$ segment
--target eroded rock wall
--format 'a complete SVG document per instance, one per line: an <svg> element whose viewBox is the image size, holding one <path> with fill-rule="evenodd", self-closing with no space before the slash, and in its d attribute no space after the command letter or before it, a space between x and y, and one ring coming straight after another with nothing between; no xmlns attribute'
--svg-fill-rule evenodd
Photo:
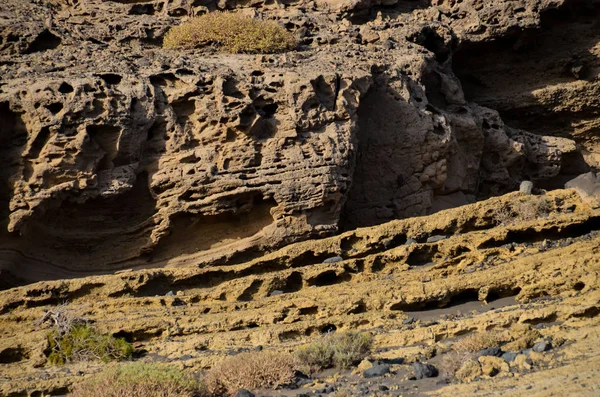
<svg viewBox="0 0 600 397"><path fill-rule="evenodd" d="M286 243L435 211L515 189L521 179L548 180L560 174L566 154L578 152L570 134L549 137L538 129L534 135L521 124L505 124L497 111L476 104L455 75L453 51L467 51L467 44L497 40L514 31L539 29L542 12L564 6L562 1L517 1L480 6L473 2L451 3L401 2L379 10L379 4L289 3L262 4L177 2L45 1L25 4L12 0L4 3L0 15L0 219L0 270L27 281L83 275L136 267L230 264L247 260ZM276 20L298 35L301 43L297 51L276 55L227 55L211 49L178 52L162 50L159 43L167 28L193 14L233 7L255 17ZM478 18L480 28L469 28Z"/></svg>

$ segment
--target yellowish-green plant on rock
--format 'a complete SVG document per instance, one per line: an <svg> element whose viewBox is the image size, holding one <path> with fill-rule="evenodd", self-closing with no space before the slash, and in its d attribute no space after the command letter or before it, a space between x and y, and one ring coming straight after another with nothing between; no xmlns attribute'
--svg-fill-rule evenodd
<svg viewBox="0 0 600 397"><path fill-rule="evenodd" d="M296 47L297 41L294 35L281 26L274 22L256 20L238 13L216 11L193 18L186 22L170 29L165 36L162 47L169 49L190 49L212 45L223 48L231 53L276 53L291 50Z"/></svg>
<svg viewBox="0 0 600 397"><path fill-rule="evenodd" d="M199 380L171 366L158 364L138 363L134 363L111 368L74 386L70 397L203 397L208 395L204 384Z"/></svg>
<svg viewBox="0 0 600 397"><path fill-rule="evenodd" d="M296 352L296 356L303 365L307 366L309 371L312 372L327 368L333 367L345 369L367 357L370 353L373 341L372 335L367 333L352 331L346 332L338 332L329 334L307 345L300 347Z"/></svg>
<svg viewBox="0 0 600 397"><path fill-rule="evenodd" d="M99 360L105 362L113 360L122 360L131 358L134 350L131 344L126 341L122 338L115 338L110 335L104 334L88 323L73 324L65 334L55 329L47 334L49 349L48 362L51 364L61 365L69 362Z"/></svg>

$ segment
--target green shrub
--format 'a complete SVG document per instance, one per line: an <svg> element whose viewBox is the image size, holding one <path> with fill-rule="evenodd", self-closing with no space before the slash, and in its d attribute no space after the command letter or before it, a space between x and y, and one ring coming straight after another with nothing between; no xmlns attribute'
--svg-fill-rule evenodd
<svg viewBox="0 0 600 397"><path fill-rule="evenodd" d="M327 368L334 367L345 369L367 357L371 350L373 339L369 333L365 333L351 331L347 332L329 334L322 338L312 343L299 348L296 352L296 356L301 363L307 366L311 372Z"/></svg>
<svg viewBox="0 0 600 397"><path fill-rule="evenodd" d="M105 371L74 386L70 396L75 397L201 397L207 395L205 387L201 381L171 366L158 364L135 363L120 366Z"/></svg>
<svg viewBox="0 0 600 397"><path fill-rule="evenodd" d="M221 47L232 53L275 53L293 49L297 44L295 37L284 28L273 22L255 20L237 13L223 12L218 11L193 18L187 22L173 28L165 35L163 47L169 49L178 49L195 48L210 45Z"/></svg>
<svg viewBox="0 0 600 397"><path fill-rule="evenodd" d="M99 360L106 362L113 360L121 360L129 358L132 356L134 349L128 342L121 338L115 338L109 335L103 334L94 327L88 323L79 323L72 325L68 331L63 333L56 329L50 332L47 337L49 345L49 349L48 362L52 364L61 365L68 362L81 361Z"/></svg>

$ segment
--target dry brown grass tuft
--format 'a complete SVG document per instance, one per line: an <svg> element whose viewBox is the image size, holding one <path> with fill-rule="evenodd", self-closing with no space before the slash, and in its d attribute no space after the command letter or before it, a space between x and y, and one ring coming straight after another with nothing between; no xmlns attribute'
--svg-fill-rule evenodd
<svg viewBox="0 0 600 397"><path fill-rule="evenodd" d="M298 359L303 365L308 367L308 372L313 372L330 367L347 368L367 357L371 350L373 339L369 333L365 333L351 331L347 332L340 332L329 334L318 340L302 347L295 352Z"/></svg>
<svg viewBox="0 0 600 397"><path fill-rule="evenodd" d="M467 362L474 359L474 353L468 352L463 352L451 351L443 356L442 360L440 364L440 373L443 378L448 379L452 379L460 368Z"/></svg>
<svg viewBox="0 0 600 397"><path fill-rule="evenodd" d="M187 49L213 45L223 48L232 53L275 53L290 50L296 47L297 41L293 34L274 22L255 20L238 13L217 11L196 17L178 26L172 28L164 38L163 47L169 49Z"/></svg>
<svg viewBox="0 0 600 397"><path fill-rule="evenodd" d="M203 397L208 395L205 386L198 380L171 366L156 364L135 363L110 369L75 385L70 396L75 397Z"/></svg>
<svg viewBox="0 0 600 397"><path fill-rule="evenodd" d="M483 333L473 333L463 337L453 344L450 352L444 355L440 367L440 371L443 377L447 379L453 378L458 370L467 362L474 359L477 352L483 349L499 346L504 340L499 332L485 332Z"/></svg>
<svg viewBox="0 0 600 397"><path fill-rule="evenodd" d="M295 369L297 361L291 354L265 351L253 352L242 353L226 359L221 362L209 371L205 378L206 385L209 391L212 395L220 395L231 394L242 388L253 389L264 387L265 388L274 388L291 383L295 377Z"/></svg>
<svg viewBox="0 0 600 397"><path fill-rule="evenodd" d="M482 333L472 333L460 339L452 345L452 349L457 352L475 353L483 349L499 346L503 340L498 332L484 332Z"/></svg>
<svg viewBox="0 0 600 397"><path fill-rule="evenodd" d="M505 226L518 222L529 221L548 216L552 208L550 201L544 197L537 197L532 199L528 199L524 201L517 201L506 207L503 207L497 210L494 215L494 219L496 223Z"/></svg>

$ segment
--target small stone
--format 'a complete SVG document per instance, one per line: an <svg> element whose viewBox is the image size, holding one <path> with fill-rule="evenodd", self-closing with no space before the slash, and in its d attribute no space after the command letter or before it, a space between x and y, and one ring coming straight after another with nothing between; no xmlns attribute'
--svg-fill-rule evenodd
<svg viewBox="0 0 600 397"><path fill-rule="evenodd" d="M387 40L383 42L383 45L384 49L389 50L393 49L394 48L394 44L391 40Z"/></svg>
<svg viewBox="0 0 600 397"><path fill-rule="evenodd" d="M488 356L501 357L503 353L503 351L498 347L491 347L493 348L489 348L483 349L481 350L476 353L476 357Z"/></svg>
<svg viewBox="0 0 600 397"><path fill-rule="evenodd" d="M429 378L438 376L439 372L433 365L429 364L424 364L417 361L412 364L415 376L417 380L425 378Z"/></svg>
<svg viewBox="0 0 600 397"><path fill-rule="evenodd" d="M533 183L530 181L522 181L520 185L520 189L519 189L521 193L528 195L532 194L533 188Z"/></svg>
<svg viewBox="0 0 600 397"><path fill-rule="evenodd" d="M532 349L534 352L541 353L549 350L552 349L552 345L550 342L546 341L540 341L534 345Z"/></svg>
<svg viewBox="0 0 600 397"><path fill-rule="evenodd" d="M518 354L514 352L507 352L503 354L502 354L501 358L505 360L508 363L513 362Z"/></svg>
<svg viewBox="0 0 600 397"><path fill-rule="evenodd" d="M409 325L412 324L416 322L416 319L413 317L409 317L405 319L401 322L405 325Z"/></svg>
<svg viewBox="0 0 600 397"><path fill-rule="evenodd" d="M275 296L284 294L284 291L280 290L274 290L268 295L271 296Z"/></svg>
<svg viewBox="0 0 600 397"><path fill-rule="evenodd" d="M253 393L246 389L241 389L236 393L235 397L255 397L255 395Z"/></svg>
<svg viewBox="0 0 600 397"><path fill-rule="evenodd" d="M387 386L383 385L379 385L378 389L381 391L386 391L390 389Z"/></svg>
<svg viewBox="0 0 600 397"><path fill-rule="evenodd" d="M368 369L372 368L374 366L372 362L366 359L363 359L357 367L357 371L359 372L363 372Z"/></svg>
<svg viewBox="0 0 600 397"><path fill-rule="evenodd" d="M323 261L323 264L328 264L340 262L344 260L341 256L336 256L328 258Z"/></svg>
<svg viewBox="0 0 600 397"><path fill-rule="evenodd" d="M501 372L510 372L510 368L508 364L501 358L492 356L483 356L478 358L478 360L481 365L482 373L489 376L494 376Z"/></svg>
<svg viewBox="0 0 600 397"><path fill-rule="evenodd" d="M576 178L571 180L565 184L565 189L574 189L584 202L594 208L600 208L600 173L589 172L586 174L581 174Z"/></svg>
<svg viewBox="0 0 600 397"><path fill-rule="evenodd" d="M427 243L432 243L440 241L448 238L447 236L443 235L435 235L433 236L432 236L427 239Z"/></svg>
<svg viewBox="0 0 600 397"><path fill-rule="evenodd" d="M164 295L169 297L171 296L175 296L175 293L172 291L170 291L168 292Z"/></svg>
<svg viewBox="0 0 600 397"><path fill-rule="evenodd" d="M364 371L363 372L363 377L368 378L377 377L382 376L388 373L389 373L390 369L389 365L384 364L380 364L372 367Z"/></svg>
<svg viewBox="0 0 600 397"><path fill-rule="evenodd" d="M407 245L416 244L417 242L416 240L412 238L408 238L405 243L405 245Z"/></svg>
<svg viewBox="0 0 600 397"><path fill-rule="evenodd" d="M518 354L515 358L514 363L517 367L521 369L530 370L532 367L533 362L530 357L527 356L523 354Z"/></svg>

